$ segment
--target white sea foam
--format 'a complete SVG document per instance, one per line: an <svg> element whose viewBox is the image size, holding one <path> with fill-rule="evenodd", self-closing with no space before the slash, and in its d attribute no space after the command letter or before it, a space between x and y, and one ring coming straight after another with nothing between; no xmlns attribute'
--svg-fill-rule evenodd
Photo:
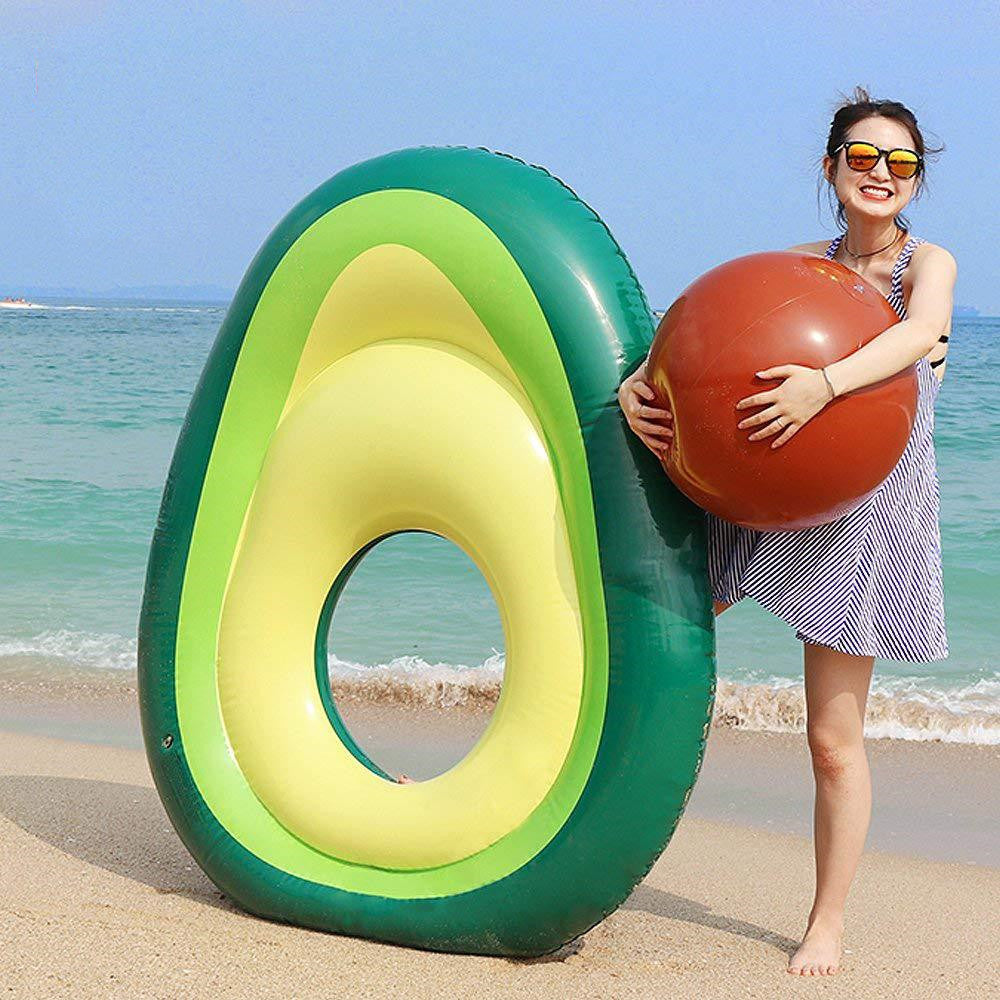
<svg viewBox="0 0 1000 1000"><path fill-rule="evenodd" d="M865 731L867 737L1000 745L1000 678L987 679L945 690L923 685L918 678L887 678L875 680L867 704ZM430 664L416 657L399 657L385 664L367 666L330 658L330 679L335 696L370 702L422 705L443 708L458 706L489 708L497 701L503 681L504 654L496 652L479 666L456 666L442 663ZM805 701L803 684L795 679L771 676L758 683L741 683L722 678L718 681L713 723L750 731L805 732Z"/></svg>
<svg viewBox="0 0 1000 1000"><path fill-rule="evenodd" d="M491 708L499 698L504 672L504 654L494 649L493 654L480 664L472 666L428 662L416 656L399 656L384 664L370 666L342 660L331 654L328 659L331 690L336 698L346 697L356 701L427 706L441 708L463 707L476 708Z"/></svg>
<svg viewBox="0 0 1000 1000"><path fill-rule="evenodd" d="M38 303L31 303L20 308L34 310L60 311L97 311L99 307L84 305L54 305Z"/></svg>
<svg viewBox="0 0 1000 1000"><path fill-rule="evenodd" d="M196 313L215 311L226 307L222 304L215 306L114 306L103 307L108 311L123 312L143 312Z"/></svg>
<svg viewBox="0 0 1000 1000"><path fill-rule="evenodd" d="M35 311L67 311L144 312L198 313L215 311L226 308L224 303L208 306L167 306L95 305L69 304L60 305L40 303L14 304L0 302L0 306L12 309Z"/></svg>
<svg viewBox="0 0 1000 1000"><path fill-rule="evenodd" d="M39 667L114 670L135 670L137 657L137 641L133 638L128 638L115 634L108 634L60 630L40 634L27 639L0 638L0 664L4 663L32 661Z"/></svg>
<svg viewBox="0 0 1000 1000"><path fill-rule="evenodd" d="M1000 677L944 690L922 685L917 678L889 678L875 680L868 702L865 729L867 737L1000 745ZM439 663L430 664L415 657L399 657L385 664L368 666L330 658L330 679L335 696L370 702L423 705L444 708L458 706L489 708L496 702L502 686L504 657L497 651L479 666L457 666ZM770 676L757 683L741 683L723 678L718 681L713 723L748 731L805 732L805 703L803 683L790 678Z"/></svg>
<svg viewBox="0 0 1000 1000"><path fill-rule="evenodd" d="M966 684L941 689L918 677L876 676L868 701L865 729L867 737L993 745L1000 745L1000 673ZM371 703L491 710L501 693L505 664L504 654L496 650L481 663L469 665L429 661L407 654L373 666L329 656L330 685L335 697ZM24 639L0 638L0 673L10 678L45 678L51 685L60 677L95 671L135 673L136 640L112 634L59 631ZM747 730L802 733L805 729L804 689L800 680L785 677L753 675L751 679L718 679L714 712L714 724Z"/></svg>
<svg viewBox="0 0 1000 1000"><path fill-rule="evenodd" d="M874 681L867 703L864 735L876 738L1000 745L1000 680L986 680L947 690L917 686L910 678L887 678ZM715 723L748 730L778 732L805 732L805 699L803 683L782 678L769 678L767 683L746 684L720 679L716 694Z"/></svg>

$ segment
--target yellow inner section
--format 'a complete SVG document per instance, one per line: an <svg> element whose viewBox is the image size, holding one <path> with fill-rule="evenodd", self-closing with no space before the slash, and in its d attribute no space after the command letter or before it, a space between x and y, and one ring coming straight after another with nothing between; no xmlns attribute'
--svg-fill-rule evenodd
<svg viewBox="0 0 1000 1000"><path fill-rule="evenodd" d="M485 849L521 824L543 801L568 757L582 699L584 658L581 622L568 537L558 487L539 428L513 372L465 299L432 263L410 248L385 244L360 255L333 284L310 332L281 421L270 443L232 568L220 623L218 677L221 710L233 754L259 801L297 838L341 860L392 869L428 868L453 863ZM433 531L462 547L482 571L497 601L507 640L506 672L500 702L482 740L451 770L427 782L399 786L375 776L344 747L326 716L315 681L315 629L330 586L350 558L370 541L394 530Z"/></svg>

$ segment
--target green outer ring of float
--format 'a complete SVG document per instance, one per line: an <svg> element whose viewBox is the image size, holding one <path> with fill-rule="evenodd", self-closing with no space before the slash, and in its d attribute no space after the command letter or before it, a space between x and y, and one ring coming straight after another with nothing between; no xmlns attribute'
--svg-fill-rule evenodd
<svg viewBox="0 0 1000 1000"><path fill-rule="evenodd" d="M667 484L656 461L628 435L614 402L618 383L645 355L652 332L647 303L624 257L595 214L546 172L482 150L419 149L392 154L344 171L309 196L279 225L255 259L230 309L194 397L176 451L151 552L140 630L140 694L144 733L153 775L168 813L194 857L225 891L254 912L297 923L445 950L530 955L544 953L586 930L620 903L657 858L679 820L701 761L714 690L714 632L706 576L703 515ZM593 769L570 818L538 855L512 875L473 891L439 899L394 900L351 893L296 878L265 864L230 837L201 799L178 741L165 748L160 740L178 732L174 684L174 642L187 552L218 422L243 338L266 282L291 244L329 209L367 192L416 187L456 201L485 222L502 241L532 285L567 371L588 460L608 619L612 621L607 715Z"/></svg>

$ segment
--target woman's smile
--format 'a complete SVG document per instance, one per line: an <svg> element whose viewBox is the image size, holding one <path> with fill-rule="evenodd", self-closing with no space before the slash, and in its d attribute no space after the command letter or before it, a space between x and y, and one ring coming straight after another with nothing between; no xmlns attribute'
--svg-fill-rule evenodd
<svg viewBox="0 0 1000 1000"><path fill-rule="evenodd" d="M861 187L860 192L867 200L882 201L887 201L893 197L893 192L887 188L876 185L867 184Z"/></svg>

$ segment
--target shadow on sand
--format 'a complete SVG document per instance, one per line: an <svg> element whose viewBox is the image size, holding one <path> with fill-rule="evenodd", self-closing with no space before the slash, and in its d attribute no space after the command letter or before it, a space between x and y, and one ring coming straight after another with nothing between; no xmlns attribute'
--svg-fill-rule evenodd
<svg viewBox="0 0 1000 1000"><path fill-rule="evenodd" d="M94 780L46 776L4 776L0 778L0 811L25 831L66 854L113 873L144 884L161 893L179 895L222 909L237 910L199 869L171 827L154 788Z"/></svg>
<svg viewBox="0 0 1000 1000"><path fill-rule="evenodd" d="M146 885L163 894L175 894L231 912L244 912L229 901L198 868L170 825L154 788L94 780L46 776L0 776L0 811L27 833L86 863ZM703 904L641 883L621 907L712 928L773 946L790 955L800 943L754 924L715 913ZM559 962L579 952L585 945L585 935L546 956L519 962Z"/></svg>

